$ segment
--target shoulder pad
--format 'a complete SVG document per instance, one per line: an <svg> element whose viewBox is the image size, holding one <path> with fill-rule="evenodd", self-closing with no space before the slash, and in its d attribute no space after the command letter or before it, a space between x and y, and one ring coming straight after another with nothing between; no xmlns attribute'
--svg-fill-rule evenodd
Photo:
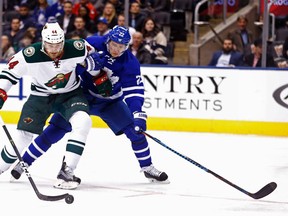
<svg viewBox="0 0 288 216"><path fill-rule="evenodd" d="M25 58L27 57L31 57L40 50L41 44L42 43L37 43L33 44L23 49L22 51Z"/></svg>

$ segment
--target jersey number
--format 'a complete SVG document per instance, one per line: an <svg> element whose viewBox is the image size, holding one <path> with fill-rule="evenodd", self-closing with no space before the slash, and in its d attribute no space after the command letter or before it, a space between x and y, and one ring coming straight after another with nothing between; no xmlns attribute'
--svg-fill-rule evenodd
<svg viewBox="0 0 288 216"><path fill-rule="evenodd" d="M14 68L19 62L18 60L16 61L11 62L11 60L15 57L12 57L9 61L9 65L8 63L9 67L8 70L9 68L9 70Z"/></svg>

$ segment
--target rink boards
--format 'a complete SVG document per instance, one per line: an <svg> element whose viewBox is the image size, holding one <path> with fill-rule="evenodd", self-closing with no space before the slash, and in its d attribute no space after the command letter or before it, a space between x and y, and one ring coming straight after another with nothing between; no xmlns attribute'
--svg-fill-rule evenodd
<svg viewBox="0 0 288 216"><path fill-rule="evenodd" d="M141 66L142 77L145 87L145 98L144 109L148 114L148 129L159 130L207 132L247 134L256 134L276 136L288 136L288 130L286 130L288 124L288 73L284 70L264 70L237 68L173 67L159 67ZM9 92L9 98L6 102L1 113L6 123L16 123L19 117L21 108L30 91L30 77L24 77L21 83L13 87ZM98 117L93 117L93 127L107 127Z"/></svg>

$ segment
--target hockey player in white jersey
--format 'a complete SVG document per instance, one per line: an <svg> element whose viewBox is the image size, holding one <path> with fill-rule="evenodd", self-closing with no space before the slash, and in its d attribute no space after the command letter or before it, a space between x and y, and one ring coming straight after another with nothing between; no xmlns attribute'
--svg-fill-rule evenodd
<svg viewBox="0 0 288 216"><path fill-rule="evenodd" d="M59 182L60 187L65 188L67 183L69 186L76 187L80 183L80 179L75 176L73 172L83 152L87 136L92 124L89 114L89 106L80 86L80 80L75 71L76 65L84 62L90 51L94 53L94 49L86 40L64 40L64 32L60 27L57 22L54 23L47 23L42 30L42 42L33 44L15 54L9 61L0 74L0 110L7 98L7 93L11 87L17 83L23 75L28 75L32 77L31 88L31 93L24 105L22 109L20 118L17 125L17 133L13 138L20 153L33 139L34 135L41 134L46 121L52 113L58 113L72 125L72 130L67 145L69 148L65 154L65 167L62 167L61 172L57 177ZM0 164L0 174L7 170L17 158L11 144L6 144L1 151ZM49 142L53 140L58 137L51 136Z"/></svg>

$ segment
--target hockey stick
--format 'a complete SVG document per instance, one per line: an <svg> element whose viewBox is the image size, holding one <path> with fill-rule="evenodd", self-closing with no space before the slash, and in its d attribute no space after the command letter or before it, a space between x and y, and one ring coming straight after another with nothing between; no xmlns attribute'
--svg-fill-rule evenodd
<svg viewBox="0 0 288 216"><path fill-rule="evenodd" d="M0 116L0 125L3 127L4 131L8 138L18 158L20 162L21 167L24 171L31 185L37 196L40 200L49 201L56 201L64 199L67 204L69 204L73 203L74 199L75 198L71 195L67 193L65 194L53 196L45 195L41 194L38 189L28 170L28 168L25 164L22 157L19 152L4 122L1 115Z"/></svg>
<svg viewBox="0 0 288 216"><path fill-rule="evenodd" d="M235 188L245 194L255 199L260 199L268 195L274 191L276 189L277 185L275 182L272 182L268 184L255 193L251 193L238 186L219 175L205 167L188 157L182 154L171 148L162 142L158 139L150 135L144 131L142 130L140 130L142 134L143 134L150 138L167 149L171 151L182 158L188 161L194 165L207 172L213 175L217 178Z"/></svg>

